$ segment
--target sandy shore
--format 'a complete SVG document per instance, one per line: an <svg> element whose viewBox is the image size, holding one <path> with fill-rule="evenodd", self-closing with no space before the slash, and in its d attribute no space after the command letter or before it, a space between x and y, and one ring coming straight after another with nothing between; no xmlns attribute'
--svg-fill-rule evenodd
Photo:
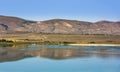
<svg viewBox="0 0 120 72"><path fill-rule="evenodd" d="M78 46L120 46L120 44L69 44L67 45Z"/></svg>

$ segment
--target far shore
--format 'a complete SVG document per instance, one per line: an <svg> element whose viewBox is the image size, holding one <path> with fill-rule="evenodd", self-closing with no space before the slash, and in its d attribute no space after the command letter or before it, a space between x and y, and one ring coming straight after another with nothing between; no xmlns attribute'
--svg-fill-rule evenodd
<svg viewBox="0 0 120 72"><path fill-rule="evenodd" d="M49 34L33 33L8 33L4 34L0 34L0 44L25 44L23 43L28 44L30 43L31 44L35 43L42 44L40 43L44 44L48 43L49 44L64 44L68 45L83 46L120 46L120 35L88 35L72 34Z"/></svg>

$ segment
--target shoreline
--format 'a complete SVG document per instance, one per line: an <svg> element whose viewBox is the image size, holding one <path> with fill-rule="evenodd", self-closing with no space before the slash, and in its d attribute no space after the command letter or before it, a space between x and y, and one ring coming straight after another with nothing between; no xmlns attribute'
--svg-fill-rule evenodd
<svg viewBox="0 0 120 72"><path fill-rule="evenodd" d="M13 45L26 44L46 44L59 45L63 45L76 46L118 46L119 48L120 44L93 44L81 43L82 44L78 43L80 44L76 43L69 43L71 42L63 43L65 42L61 43L53 42L54 43L50 42L52 43L48 42L19 42L13 43L9 43L3 42L5 43L0 43L0 45Z"/></svg>
<svg viewBox="0 0 120 72"><path fill-rule="evenodd" d="M76 46L120 46L120 44L69 44L67 45Z"/></svg>

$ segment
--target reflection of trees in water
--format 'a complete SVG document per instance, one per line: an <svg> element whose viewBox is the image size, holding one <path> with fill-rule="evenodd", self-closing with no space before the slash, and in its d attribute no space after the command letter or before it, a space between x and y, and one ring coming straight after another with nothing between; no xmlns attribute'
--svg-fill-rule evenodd
<svg viewBox="0 0 120 72"><path fill-rule="evenodd" d="M79 48L41 48L37 49L33 47L30 48L28 45L29 48L0 48L0 62L8 61L12 61L21 59L29 57L42 57L56 59L64 59L78 57L88 57L93 56L102 57L102 58L114 56L115 58L115 56L120 57L120 52L112 52L112 50L117 51L119 51L119 49L106 48L108 49L103 48L96 50L98 49L92 49L91 51L89 47L89 49Z"/></svg>

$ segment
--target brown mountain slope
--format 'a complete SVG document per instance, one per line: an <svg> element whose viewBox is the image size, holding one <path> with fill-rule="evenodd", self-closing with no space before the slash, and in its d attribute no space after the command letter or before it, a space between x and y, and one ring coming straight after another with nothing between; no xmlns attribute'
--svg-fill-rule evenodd
<svg viewBox="0 0 120 72"><path fill-rule="evenodd" d="M31 21L15 17L4 16L0 16L0 32L9 31L9 32L13 31L14 32L18 31L27 32L42 33L59 33L74 34L105 34L120 35L120 22L115 22L105 21L101 21L93 23L89 22L81 21L71 20L59 19L55 19L44 21Z"/></svg>
<svg viewBox="0 0 120 72"><path fill-rule="evenodd" d="M3 26L5 28L4 26L8 26L9 30L19 27L21 25L22 21L24 21L24 19L21 19L16 17L0 16L0 24L2 24L1 26ZM3 26L3 25L5 25Z"/></svg>
<svg viewBox="0 0 120 72"><path fill-rule="evenodd" d="M21 27L25 24L33 23L33 21L28 21L20 18L8 16L0 16L0 31L3 30L11 31L15 31L15 29Z"/></svg>

